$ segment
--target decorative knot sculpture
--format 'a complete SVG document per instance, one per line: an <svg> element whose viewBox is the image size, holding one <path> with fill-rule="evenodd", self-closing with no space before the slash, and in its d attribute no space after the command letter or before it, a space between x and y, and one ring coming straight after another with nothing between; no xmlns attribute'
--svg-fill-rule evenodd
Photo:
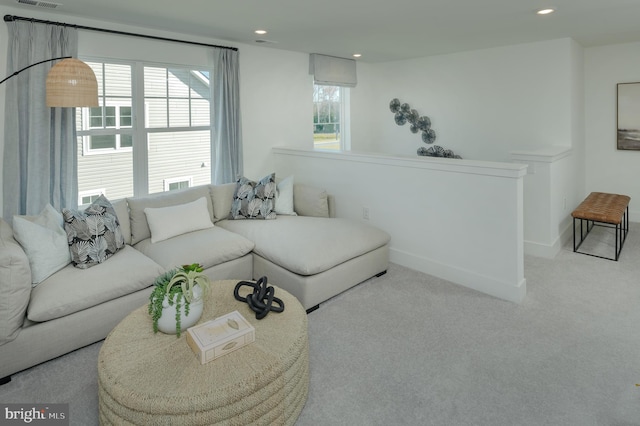
<svg viewBox="0 0 640 426"><path fill-rule="evenodd" d="M271 311L279 313L284 311L284 304L282 300L274 296L274 286L267 286L267 277L263 276L255 282L245 281L241 281L235 286L234 295L235 299L239 301L246 302L252 311L253 310L256 314L256 319L261 320ZM243 297L239 295L239 289L244 286L253 287L253 293ZM274 302L278 306L273 306Z"/></svg>

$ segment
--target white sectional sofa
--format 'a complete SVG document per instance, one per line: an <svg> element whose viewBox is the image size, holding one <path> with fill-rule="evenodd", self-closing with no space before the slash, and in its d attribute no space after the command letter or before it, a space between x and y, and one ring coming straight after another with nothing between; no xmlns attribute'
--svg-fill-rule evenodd
<svg viewBox="0 0 640 426"><path fill-rule="evenodd" d="M14 239L11 227L0 219L0 365L0 383L6 383L12 374L105 338L117 323L132 310L147 303L153 281L160 274L179 265L197 262L204 266L206 274L212 279L255 279L267 275L268 282L292 293L308 311L315 309L321 302L369 278L386 272L389 257L388 244L391 237L383 231L357 221L335 218L332 199L324 190L304 185L293 185L293 208L298 215L277 215L276 220L228 220L237 184L208 185L112 202L126 245L103 262L86 269L80 269L69 264L32 288L29 259L20 244ZM204 197L213 226L154 242L145 210L184 205Z"/></svg>

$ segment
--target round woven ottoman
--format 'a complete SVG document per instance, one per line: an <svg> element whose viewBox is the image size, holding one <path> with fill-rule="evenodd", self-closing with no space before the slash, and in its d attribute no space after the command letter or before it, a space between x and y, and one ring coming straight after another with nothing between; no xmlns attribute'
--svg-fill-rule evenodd
<svg viewBox="0 0 640 426"><path fill-rule="evenodd" d="M255 327L255 342L202 365L186 341L186 331L179 337L153 332L151 319L145 306L134 311L112 330L101 347L98 363L100 424L175 425L228 425L271 424L293 425L307 400L309 377L307 325L306 313L295 297L281 289L275 287L275 296L283 300L286 309L281 313L270 312L263 320L256 320L255 314L245 303L235 300L232 293L238 280L213 282L205 303L201 323L237 310ZM239 294L247 295L250 288L245 286Z"/></svg>

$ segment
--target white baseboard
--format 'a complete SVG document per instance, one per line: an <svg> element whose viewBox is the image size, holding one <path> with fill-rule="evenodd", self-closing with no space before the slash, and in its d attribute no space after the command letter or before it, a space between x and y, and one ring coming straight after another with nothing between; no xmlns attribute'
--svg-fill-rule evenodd
<svg viewBox="0 0 640 426"><path fill-rule="evenodd" d="M524 253L527 255L552 259L558 254L564 245L571 241L573 235L571 226L573 222L571 221L565 228L560 235L556 238L552 244L548 244L527 240L524 241Z"/></svg>
<svg viewBox="0 0 640 426"><path fill-rule="evenodd" d="M431 259L400 250L392 248L390 250L390 258L391 262L438 277L477 291L505 300L517 303L520 303L526 295L526 279L523 278L520 282L506 283L493 278L481 275L471 271L455 267L438 262Z"/></svg>

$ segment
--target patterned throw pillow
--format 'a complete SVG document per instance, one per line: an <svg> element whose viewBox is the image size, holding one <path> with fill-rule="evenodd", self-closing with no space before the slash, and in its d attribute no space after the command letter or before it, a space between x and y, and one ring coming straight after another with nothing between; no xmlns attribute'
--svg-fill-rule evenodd
<svg viewBox="0 0 640 426"><path fill-rule="evenodd" d="M125 245L124 240L114 208L105 196L101 196L83 211L63 209L64 225L70 248L72 262L77 268L85 269L103 262Z"/></svg>
<svg viewBox="0 0 640 426"><path fill-rule="evenodd" d="M241 177L237 182L230 214L229 219L276 219L276 212L274 212L276 191L275 173L266 176L256 183L250 180L245 177Z"/></svg>

